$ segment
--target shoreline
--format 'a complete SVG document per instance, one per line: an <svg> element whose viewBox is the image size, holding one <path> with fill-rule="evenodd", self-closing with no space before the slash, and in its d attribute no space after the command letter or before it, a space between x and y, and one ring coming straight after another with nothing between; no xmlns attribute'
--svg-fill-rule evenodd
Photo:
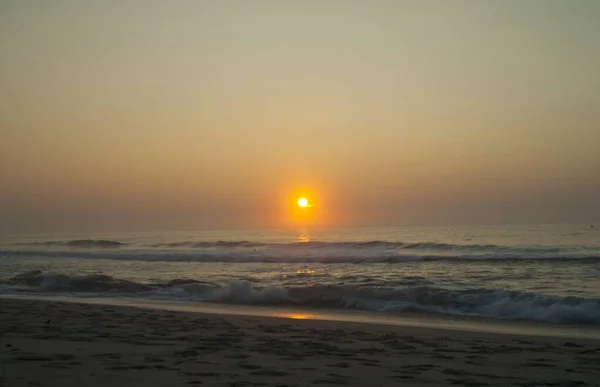
<svg viewBox="0 0 600 387"><path fill-rule="evenodd" d="M384 326L396 326L422 329L447 330L462 332L524 336L555 337L600 340L600 327L587 325L567 325L525 320L508 320L474 316L457 316L416 313L386 314L357 310L339 310L280 307L253 305L244 305L166 300L155 300L128 298L109 298L97 297L89 298L62 296L49 296L0 294L0 305L3 299L12 300L26 300L46 302L58 302L139 308L146 309L200 314L270 318L289 320L303 320Z"/></svg>
<svg viewBox="0 0 600 387"><path fill-rule="evenodd" d="M600 340L484 333L411 326L369 324L343 321L305 320L259 316L213 314L85 303L30 300L3 297L0 301L0 324L2 328L0 339L0 386L46 386L85 385L89 387L201 385L216 386L283 386L294 387L331 384L355 386L373 385L384 386L466 385L471 386L594 386L600 378Z"/></svg>

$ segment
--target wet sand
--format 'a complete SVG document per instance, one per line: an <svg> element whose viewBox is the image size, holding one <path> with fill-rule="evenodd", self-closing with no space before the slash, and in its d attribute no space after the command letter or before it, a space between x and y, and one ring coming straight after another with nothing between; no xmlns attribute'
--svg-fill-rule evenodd
<svg viewBox="0 0 600 387"><path fill-rule="evenodd" d="M206 314L116 306L10 299L0 299L0 386L177 386L194 385L217 386L299 386L328 385L381 386L459 385L464 386L600 386L600 340L483 333L404 326L231 315Z"/></svg>

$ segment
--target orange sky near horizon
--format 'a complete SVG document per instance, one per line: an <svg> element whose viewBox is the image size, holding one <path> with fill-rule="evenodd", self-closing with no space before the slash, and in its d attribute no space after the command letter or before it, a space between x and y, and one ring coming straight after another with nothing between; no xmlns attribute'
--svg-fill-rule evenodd
<svg viewBox="0 0 600 387"><path fill-rule="evenodd" d="M243 227L289 227L303 223L326 226L582 221L600 218L600 129L600 42L600 3L592 1L471 2L333 0L322 2L225 0L221 2L137 0L118 2L87 2L64 0L43 3L6 0L0 3L0 193L0 232L92 230L153 230ZM304 195L315 205L301 216L291 202Z"/></svg>

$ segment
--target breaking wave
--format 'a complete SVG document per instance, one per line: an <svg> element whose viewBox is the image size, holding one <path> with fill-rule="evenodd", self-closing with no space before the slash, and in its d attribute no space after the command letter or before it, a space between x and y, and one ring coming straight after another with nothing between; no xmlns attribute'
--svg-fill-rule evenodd
<svg viewBox="0 0 600 387"><path fill-rule="evenodd" d="M558 261L582 260L600 262L600 246L548 246L538 245L516 246L506 246L486 244L458 244L431 242L412 243L380 241L381 240L332 242L319 241L284 243L266 243L243 240L233 241L187 241L147 244L132 244L111 240L80 239L65 241L49 241L20 244L18 248L6 247L0 250L0 257L43 257L92 259L97 258L118 260L216 262L253 262L334 263L391 263L415 260L503 260L544 259Z"/></svg>
<svg viewBox="0 0 600 387"><path fill-rule="evenodd" d="M59 258L82 259L107 259L121 261L177 262L234 263L325 263L336 264L387 263L391 264L415 261L442 261L446 260L461 261L484 261L490 263L502 263L514 261L533 260L543 260L547 262L571 262L594 263L600 262L600 253L590 254L575 251L556 253L514 252L464 252L458 251L450 252L409 250L405 251L366 251L354 250L342 251L338 250L326 251L298 251L272 250L228 251L160 250L114 249L90 250L38 250L0 250L0 258Z"/></svg>
<svg viewBox="0 0 600 387"><path fill-rule="evenodd" d="M184 278L161 283L140 283L104 275L68 275L47 273L37 270L20 274L7 281L11 292L28 292L92 294L99 296L118 296L171 299L201 302L214 302L235 304L297 306L316 308L324 307L329 308L356 309L392 313L411 311L429 312L442 314L490 317L494 318L531 320L558 323L600 324L600 299L594 298L549 296L528 292L509 291L489 289L472 289L454 290L433 286L383 287L367 287L344 285L291 286L287 287L261 286L249 281L242 281L220 284Z"/></svg>
<svg viewBox="0 0 600 387"><path fill-rule="evenodd" d="M247 248L266 247L282 249L369 249L410 250L457 251L509 252L514 253L556 253L576 251L591 251L600 252L599 247L589 246L545 246L541 245L527 246L507 246L488 244L459 244L432 242L416 242L412 243L375 240L367 241L349 241L337 242L317 241L282 243L275 243L255 242L246 240L230 241L220 240L216 241L183 241L158 243L145 245L141 244L131 246L137 248L187 249L198 249L219 247L226 248ZM128 243L111 240L79 239L66 241L48 241L21 243L16 245L20 246L74 247L97 248L130 246Z"/></svg>

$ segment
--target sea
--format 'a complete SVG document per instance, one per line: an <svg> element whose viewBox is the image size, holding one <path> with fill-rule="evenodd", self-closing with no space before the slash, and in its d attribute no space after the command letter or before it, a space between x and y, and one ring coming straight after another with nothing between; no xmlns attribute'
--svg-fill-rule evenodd
<svg viewBox="0 0 600 387"><path fill-rule="evenodd" d="M376 227L325 229L247 230L82 234L3 235L0 239L0 295L7 297L63 297L85 300L93 299L150 302L176 302L180 305L225 305L243 308L283 308L287 310L351 312L391 318L420 315L432 318L465 317L550 324L600 327L600 224L558 224L436 227Z"/></svg>

